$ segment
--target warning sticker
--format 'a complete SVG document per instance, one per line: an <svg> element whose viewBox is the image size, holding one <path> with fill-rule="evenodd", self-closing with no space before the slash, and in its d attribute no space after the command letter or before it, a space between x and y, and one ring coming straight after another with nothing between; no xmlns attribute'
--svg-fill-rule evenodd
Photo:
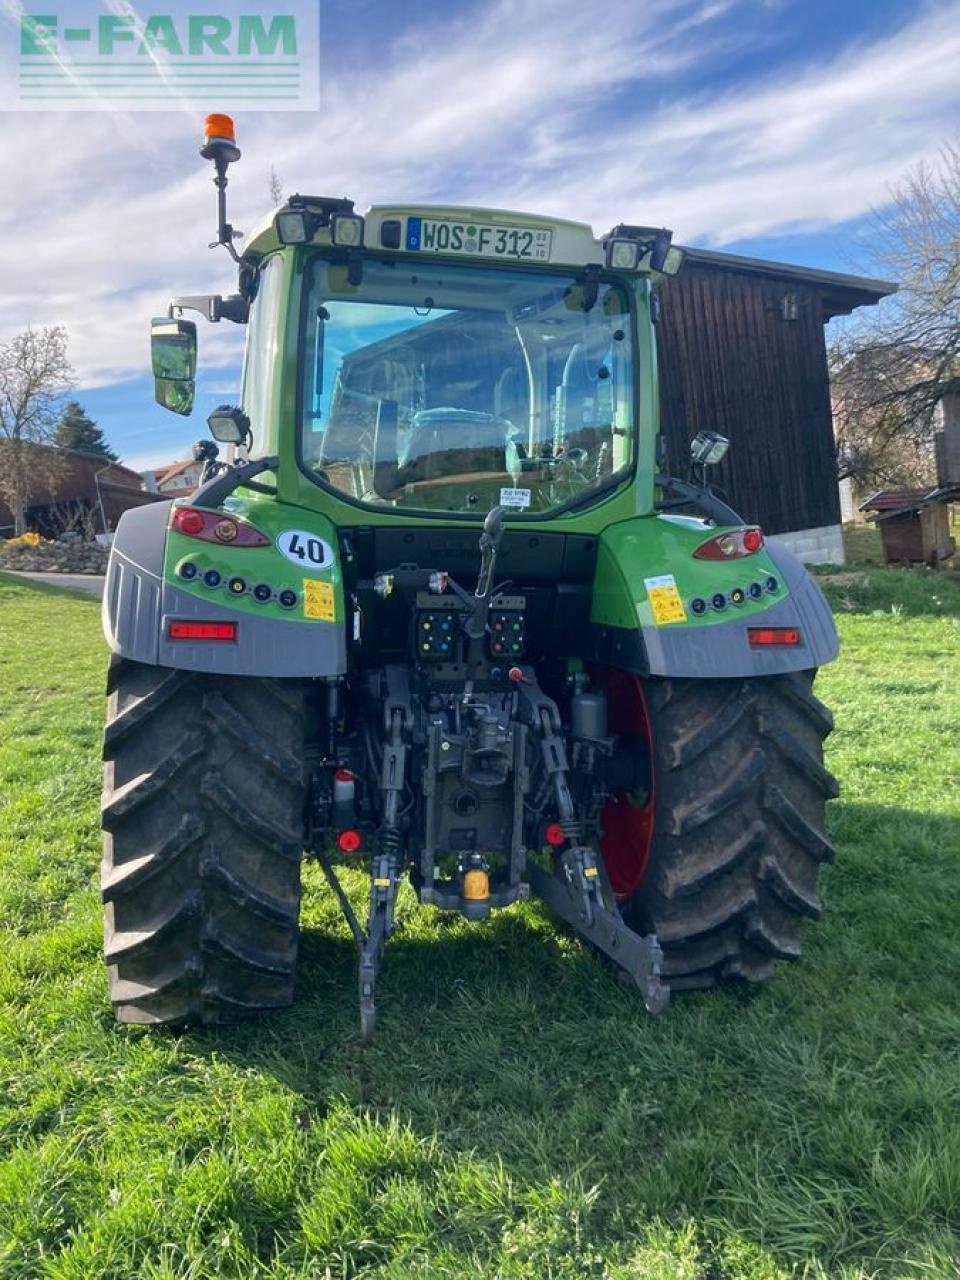
<svg viewBox="0 0 960 1280"><path fill-rule="evenodd" d="M527 488L502 487L500 490L499 505L507 507L528 508L531 504L531 490Z"/></svg>
<svg viewBox="0 0 960 1280"><path fill-rule="evenodd" d="M687 616L673 574L643 579L653 614L654 623L658 626L687 622Z"/></svg>
<svg viewBox="0 0 960 1280"><path fill-rule="evenodd" d="M303 579L303 611L305 617L320 620L331 622L335 621L334 591L333 583L307 579Z"/></svg>

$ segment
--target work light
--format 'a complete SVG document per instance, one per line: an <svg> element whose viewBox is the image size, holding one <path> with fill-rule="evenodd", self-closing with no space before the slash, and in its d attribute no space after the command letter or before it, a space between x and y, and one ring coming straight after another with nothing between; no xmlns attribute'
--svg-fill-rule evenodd
<svg viewBox="0 0 960 1280"><path fill-rule="evenodd" d="M334 245L351 248L362 246L363 241L364 221L362 217L350 214L334 214L331 218L331 238Z"/></svg>
<svg viewBox="0 0 960 1280"><path fill-rule="evenodd" d="M729 448L729 441L723 436L711 431L700 431L691 442L691 461L698 466L714 466L722 460Z"/></svg>
<svg viewBox="0 0 960 1280"><path fill-rule="evenodd" d="M632 270L637 267L640 247L637 241L625 239L612 239L607 242L606 249L607 265L611 268L619 270Z"/></svg>
<svg viewBox="0 0 960 1280"><path fill-rule="evenodd" d="M313 216L304 211L285 211L277 214L275 221L275 226L278 238L282 244L300 244L307 243L312 237L314 225Z"/></svg>

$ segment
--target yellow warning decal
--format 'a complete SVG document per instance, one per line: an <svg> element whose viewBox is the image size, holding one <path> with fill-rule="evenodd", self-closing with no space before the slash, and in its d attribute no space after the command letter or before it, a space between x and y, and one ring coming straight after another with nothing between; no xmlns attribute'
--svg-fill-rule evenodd
<svg viewBox="0 0 960 1280"><path fill-rule="evenodd" d="M584 876L588 878L595 878L599 875L598 868L594 867L588 867L584 869Z"/></svg>
<svg viewBox="0 0 960 1280"><path fill-rule="evenodd" d="M673 575L663 575L656 577L648 578L644 581L653 616L654 623L658 626L687 622L687 616Z"/></svg>
<svg viewBox="0 0 960 1280"><path fill-rule="evenodd" d="M331 622L335 621L334 589L332 583L309 579L303 579L303 607L304 617Z"/></svg>

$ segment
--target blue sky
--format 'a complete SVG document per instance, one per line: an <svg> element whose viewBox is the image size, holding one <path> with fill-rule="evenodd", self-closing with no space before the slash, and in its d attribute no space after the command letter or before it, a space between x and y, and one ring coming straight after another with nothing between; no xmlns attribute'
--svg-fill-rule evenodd
<svg viewBox="0 0 960 1280"><path fill-rule="evenodd" d="M598 234L619 221L670 225L681 242L844 271L872 269L870 211L884 204L900 175L958 133L960 112L960 1L822 0L471 0L407 5L391 0L321 0L321 113L238 113L243 159L231 174L231 220L248 230L269 210L268 175L273 164L285 189L351 195L360 205L396 200L512 207L589 221ZM0 340L28 324L67 324L79 398L124 458L139 468L185 456L212 405L235 398L241 335L232 325L200 326L202 374L196 412L182 421L154 406L148 377L148 322L174 292L231 291L227 255L206 250L215 219L210 175L198 156L199 115L173 110L168 113L0 115L0 240L5 294Z"/></svg>

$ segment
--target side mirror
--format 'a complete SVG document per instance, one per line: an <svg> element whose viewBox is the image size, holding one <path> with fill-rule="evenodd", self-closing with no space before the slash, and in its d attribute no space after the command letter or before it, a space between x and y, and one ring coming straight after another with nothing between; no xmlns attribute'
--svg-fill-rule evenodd
<svg viewBox="0 0 960 1280"><path fill-rule="evenodd" d="M728 439L717 433L710 431L700 431L691 442L691 461L695 467L703 467L715 465L723 459L729 448L729 443Z"/></svg>
<svg viewBox="0 0 960 1280"><path fill-rule="evenodd" d="M194 405L197 350L197 327L192 321L164 318L151 321L151 359L155 385L155 398L158 404L180 415L189 415Z"/></svg>
<svg viewBox="0 0 960 1280"><path fill-rule="evenodd" d="M222 443L243 445L250 437L250 420L241 408L226 405L217 407L209 416L207 421L212 437Z"/></svg>

